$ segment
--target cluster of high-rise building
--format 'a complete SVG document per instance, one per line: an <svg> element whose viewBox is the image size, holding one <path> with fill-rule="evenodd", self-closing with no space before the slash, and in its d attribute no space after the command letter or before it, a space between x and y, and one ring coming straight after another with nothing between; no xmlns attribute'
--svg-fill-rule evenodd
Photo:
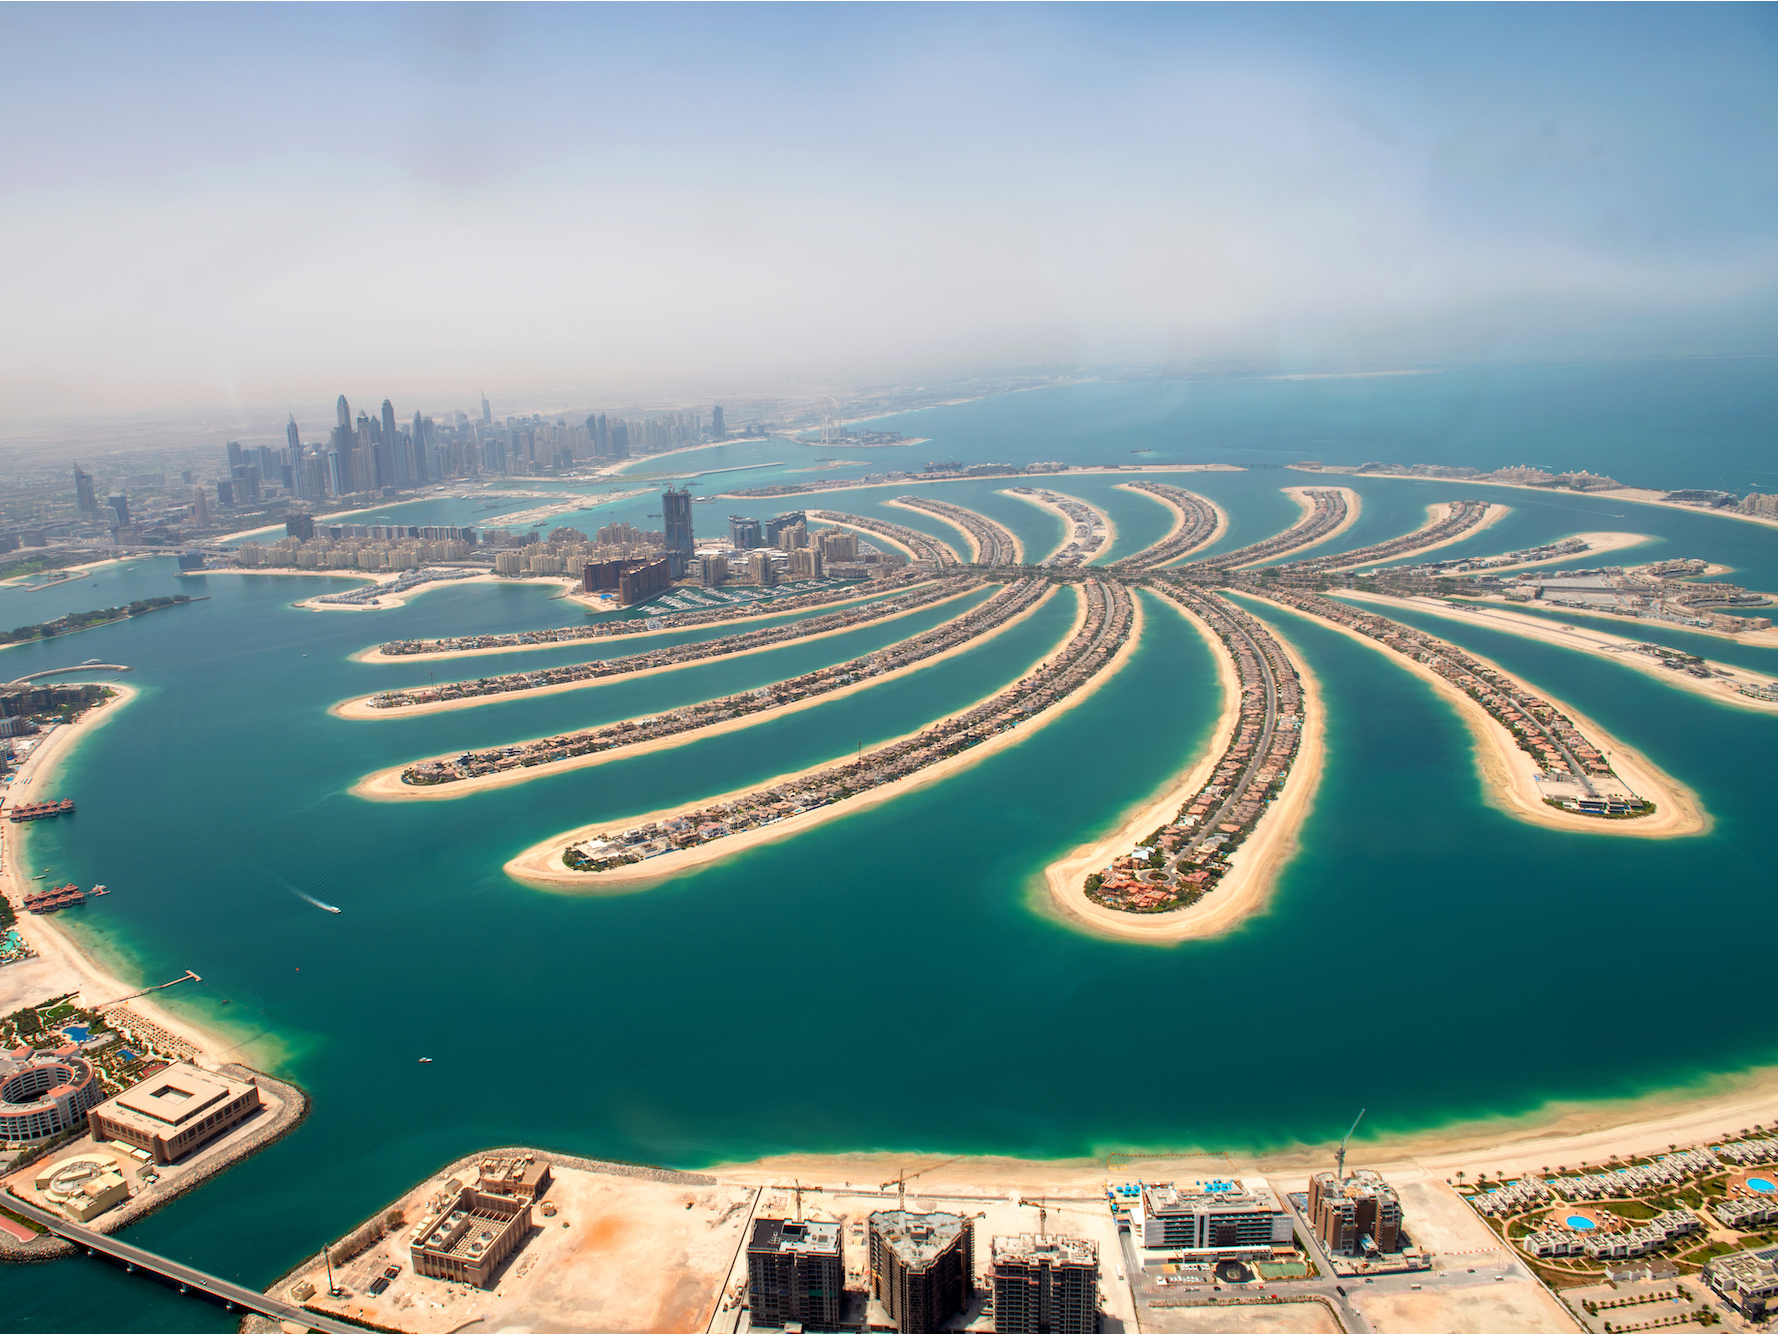
<svg viewBox="0 0 1778 1334"><path fill-rule="evenodd" d="M868 1292L899 1334L933 1334L970 1307L976 1293L974 1219L950 1212L917 1213L896 1209L870 1213L867 1228L869 1255ZM1093 1241L1042 1234L992 1237L990 1277L994 1296L995 1334L1094 1334L1098 1318L1098 1254ZM750 1324L779 1327L795 1322L812 1329L838 1329L845 1315L845 1272L842 1229L839 1223L759 1218L747 1247Z"/></svg>

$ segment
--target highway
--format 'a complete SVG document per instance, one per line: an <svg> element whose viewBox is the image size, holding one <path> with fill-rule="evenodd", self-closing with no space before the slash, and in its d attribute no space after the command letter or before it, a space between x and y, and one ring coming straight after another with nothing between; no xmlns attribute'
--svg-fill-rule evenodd
<svg viewBox="0 0 1778 1334"><path fill-rule="evenodd" d="M263 1294L68 1221L60 1215L43 1210L11 1194L6 1207L91 1252L106 1255L132 1269L145 1269L178 1284L182 1293L203 1293L231 1307L238 1307L325 1334L363 1334L362 1328L310 1312L290 1303L270 1298Z"/></svg>

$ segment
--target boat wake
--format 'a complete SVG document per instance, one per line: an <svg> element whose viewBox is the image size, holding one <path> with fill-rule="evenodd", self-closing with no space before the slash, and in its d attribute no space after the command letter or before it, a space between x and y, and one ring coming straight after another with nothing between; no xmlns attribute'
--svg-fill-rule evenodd
<svg viewBox="0 0 1778 1334"><path fill-rule="evenodd" d="M339 907L326 903L291 886L286 885L288 889L299 898L320 909L337 915L343 911Z"/></svg>

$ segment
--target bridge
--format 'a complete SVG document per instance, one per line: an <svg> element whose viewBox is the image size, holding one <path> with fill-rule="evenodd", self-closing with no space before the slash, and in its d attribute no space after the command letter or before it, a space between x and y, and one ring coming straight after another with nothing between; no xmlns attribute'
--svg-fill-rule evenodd
<svg viewBox="0 0 1778 1334"><path fill-rule="evenodd" d="M67 667L30 673L10 681L7 685L18 685L33 680L53 676L60 676L84 672L113 671L128 671L133 669L127 665L89 662Z"/></svg>
<svg viewBox="0 0 1778 1334"><path fill-rule="evenodd" d="M363 1334L363 1328L318 1314L179 1263L72 1222L20 1199L16 1194L9 1192L5 1207L41 1225L89 1253L104 1255L125 1265L132 1272L138 1269L152 1272L178 1285L180 1293L208 1295L230 1309L237 1307L322 1334Z"/></svg>

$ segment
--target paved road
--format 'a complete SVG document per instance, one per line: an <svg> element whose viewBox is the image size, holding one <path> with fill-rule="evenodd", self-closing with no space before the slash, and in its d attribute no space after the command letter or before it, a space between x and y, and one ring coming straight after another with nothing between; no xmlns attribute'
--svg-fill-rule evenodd
<svg viewBox="0 0 1778 1334"><path fill-rule="evenodd" d="M109 1256L134 1268L149 1270L181 1285L181 1291L202 1293L279 1321L287 1321L324 1334L364 1334L361 1328L311 1312L158 1255L74 1223L12 1196L7 1201L8 1208L46 1227L82 1248Z"/></svg>

